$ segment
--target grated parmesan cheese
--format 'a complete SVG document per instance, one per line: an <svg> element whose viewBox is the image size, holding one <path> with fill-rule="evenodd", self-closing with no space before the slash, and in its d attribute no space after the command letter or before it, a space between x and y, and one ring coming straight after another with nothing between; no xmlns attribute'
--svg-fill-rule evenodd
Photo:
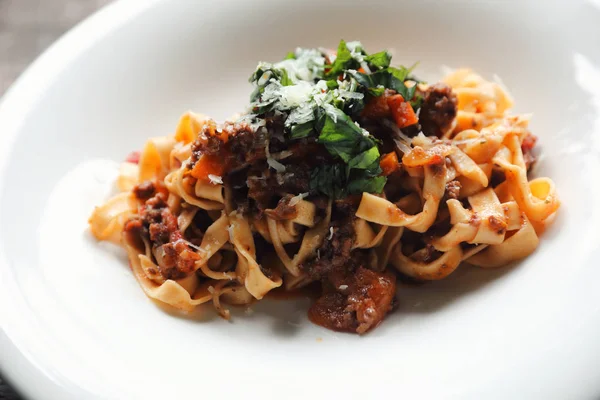
<svg viewBox="0 0 600 400"><path fill-rule="evenodd" d="M347 90L341 89L339 89L338 92L340 97L348 99L363 99L365 95L359 92L352 92Z"/></svg>
<svg viewBox="0 0 600 400"><path fill-rule="evenodd" d="M337 288L340 290L344 290L348 289L348 285L341 285Z"/></svg>
<svg viewBox="0 0 600 400"><path fill-rule="evenodd" d="M219 184L223 184L223 181L221 176L213 175L214 174L209 174L208 177L211 183L216 185Z"/></svg>
<svg viewBox="0 0 600 400"><path fill-rule="evenodd" d="M302 200L307 197L308 197L309 193L307 192L305 192L293 197L290 199L289 204L290 206L294 206L300 202Z"/></svg>
<svg viewBox="0 0 600 400"><path fill-rule="evenodd" d="M285 182L284 176L280 173L277 173L275 177L277 182L279 185L283 185Z"/></svg>
<svg viewBox="0 0 600 400"><path fill-rule="evenodd" d="M321 52L315 49L309 49L297 48L295 51L295 59L287 59L274 64L274 67L284 69L287 71L289 77L293 82L297 82L298 80L309 81L314 81L322 71L325 63L325 59L321 53Z"/></svg>
<svg viewBox="0 0 600 400"><path fill-rule="evenodd" d="M231 240L233 240L234 234L234 227L233 225L229 225L227 228L227 230L229 234Z"/></svg>
<svg viewBox="0 0 600 400"><path fill-rule="evenodd" d="M363 62L360 62L361 67L365 72L367 74L371 74L371 70L370 69L365 61L361 61Z"/></svg>
<svg viewBox="0 0 600 400"><path fill-rule="evenodd" d="M278 161L271 157L270 156L267 160L268 165L276 171L279 172L285 172L285 168L286 169L284 165L278 162Z"/></svg>
<svg viewBox="0 0 600 400"><path fill-rule="evenodd" d="M272 157L277 160L279 160L287 158L293 155L293 152L288 150L285 150L278 153L272 154Z"/></svg>
<svg viewBox="0 0 600 400"><path fill-rule="evenodd" d="M400 131L397 125L391 121L387 119L383 119L381 122L393 131L396 137L393 139L396 144L401 151L405 154L412 150L411 145L413 140Z"/></svg>
<svg viewBox="0 0 600 400"><path fill-rule="evenodd" d="M281 106L286 109L298 107L308 102L312 98L314 88L312 84L308 82L304 81L300 81L294 85L286 86L281 86L279 91L280 99Z"/></svg>
<svg viewBox="0 0 600 400"><path fill-rule="evenodd" d="M330 227L329 229L329 233L328 240L331 240L333 237L334 231L333 227Z"/></svg>
<svg viewBox="0 0 600 400"><path fill-rule="evenodd" d="M325 104L323 104L323 108L328 112L334 123L337 123L337 115L338 109L331 104L327 103Z"/></svg>
<svg viewBox="0 0 600 400"><path fill-rule="evenodd" d="M214 294L215 290L213 286L208 286L208 288L207 288L209 293L212 294Z"/></svg>
<svg viewBox="0 0 600 400"><path fill-rule="evenodd" d="M198 246L194 245L194 244L183 239L178 239L177 241L173 242L175 245L181 242L185 243L188 246L200 252L206 252L206 250Z"/></svg>

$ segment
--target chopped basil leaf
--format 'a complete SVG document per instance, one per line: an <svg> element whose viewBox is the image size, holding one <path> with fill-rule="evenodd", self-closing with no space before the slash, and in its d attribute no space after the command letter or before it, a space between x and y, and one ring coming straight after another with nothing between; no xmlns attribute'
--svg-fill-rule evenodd
<svg viewBox="0 0 600 400"><path fill-rule="evenodd" d="M388 69L379 70L371 74L367 74L356 72L349 72L356 80L359 84L369 89L374 89L387 88L396 90L397 87L404 86L403 81L400 80L390 72L388 67Z"/></svg>
<svg viewBox="0 0 600 400"><path fill-rule="evenodd" d="M417 87L416 84L411 87L407 88L407 93L405 97L404 95L404 98L410 101L414 96L416 92Z"/></svg>
<svg viewBox="0 0 600 400"><path fill-rule="evenodd" d="M381 193L387 181L386 177L382 176L376 176L378 177L373 177L353 180L349 182L346 189L347 189L348 194L359 194L364 192L373 193Z"/></svg>
<svg viewBox="0 0 600 400"><path fill-rule="evenodd" d="M340 164L336 164L332 165L326 165L315 168L311 173L310 184L310 191L320 192L331 198L338 199L346 196L346 192L345 188L346 178L345 166Z"/></svg>
<svg viewBox="0 0 600 400"><path fill-rule="evenodd" d="M323 110L324 123L317 141L323 144L332 155L340 157L343 161L347 163L355 156L359 153L368 149L374 145L373 141L369 136L365 136L362 129L356 124L340 109L333 107L328 107Z"/></svg>
<svg viewBox="0 0 600 400"><path fill-rule="evenodd" d="M282 75L280 79L282 86L290 86L294 84L290 77L289 78L287 70L283 69L281 71Z"/></svg>
<svg viewBox="0 0 600 400"><path fill-rule="evenodd" d="M383 94L385 91L385 87L381 86L380 87L368 88L368 91L372 96L377 97L383 95Z"/></svg>
<svg viewBox="0 0 600 400"><path fill-rule="evenodd" d="M327 73L327 77L336 77L341 74L346 70L351 68L357 65L357 62L353 58L351 53L347 46L345 41L341 40L338 46L337 53L335 60Z"/></svg>
<svg viewBox="0 0 600 400"><path fill-rule="evenodd" d="M421 95L417 95L414 99L410 101L411 107L412 105L413 110L417 111L422 106L424 99Z"/></svg>
<svg viewBox="0 0 600 400"><path fill-rule="evenodd" d="M397 68L393 67L388 67L388 68L377 71L371 74L367 74L356 72L349 72L356 81L367 89L369 93L375 96L379 96L383 94L385 88L394 90L401 95L407 100L411 100L415 93L416 87L408 88L404 83L410 71L404 67Z"/></svg>
<svg viewBox="0 0 600 400"><path fill-rule="evenodd" d="M348 167L341 164L319 166L311 172L310 185L310 190L314 192L319 192L335 199L339 199L345 197L350 194L359 194L364 192L375 193L381 193L387 180L385 176L369 176L369 174L363 172L356 174L352 174L356 176L347 178L347 171Z"/></svg>
<svg viewBox="0 0 600 400"><path fill-rule="evenodd" d="M364 99L351 99L346 102L346 103L344 107L344 112L348 115L355 118L359 116L364 108L365 102L364 104Z"/></svg>
<svg viewBox="0 0 600 400"><path fill-rule="evenodd" d="M331 154L340 157L346 164L350 159L358 143L359 137L362 136L362 132L347 115L340 110L332 107L332 110L326 115L324 124L319 136L318 141L324 145Z"/></svg>
<svg viewBox="0 0 600 400"><path fill-rule="evenodd" d="M349 160L348 164L349 168L358 169L362 169L366 170L373 167L374 163L379 165L378 161L380 156L379 150L375 145L368 150L360 154Z"/></svg>
<svg viewBox="0 0 600 400"><path fill-rule="evenodd" d="M297 125L293 125L290 130L290 138L294 139L298 139L302 138L307 137L313 132L314 122L315 121L311 121Z"/></svg>
<svg viewBox="0 0 600 400"><path fill-rule="evenodd" d="M333 198L341 198L351 194L366 192L381 193L387 179L381 175L379 141L354 122L360 115L365 105L365 96L381 96L387 88L402 95L417 111L423 100L416 92L416 86L406 87L406 80L418 81L411 74L417 63L410 68L390 66L391 56L389 52L383 51L368 55L360 42L347 42L340 40L335 58L331 64L321 50L313 49L301 49L288 53L284 61L275 64L261 63L250 78L255 87L251 97L251 111L256 119L265 118L265 113L272 113L282 118L285 131L289 140L317 136L317 142L324 146L334 159L334 165L320 165L311 172L310 187L312 191L322 193ZM373 71L368 73L356 71L362 67L367 71Z"/></svg>
<svg viewBox="0 0 600 400"><path fill-rule="evenodd" d="M365 57L365 61L371 65L378 68L386 68L390 65L391 57L390 53L386 51L381 51L383 52L376 53Z"/></svg>
<svg viewBox="0 0 600 400"><path fill-rule="evenodd" d="M328 80L326 83L328 89L331 90L335 89L339 87L337 80L333 79L332 80Z"/></svg>
<svg viewBox="0 0 600 400"><path fill-rule="evenodd" d="M404 82L408 76L410 72L410 70L402 66L398 67L391 67L387 68L387 71L393 76L397 79L402 82Z"/></svg>
<svg viewBox="0 0 600 400"><path fill-rule="evenodd" d="M367 88L377 87L376 86L375 81L373 78L374 73L369 75L362 73L361 73L354 71L349 71L349 74L361 85Z"/></svg>

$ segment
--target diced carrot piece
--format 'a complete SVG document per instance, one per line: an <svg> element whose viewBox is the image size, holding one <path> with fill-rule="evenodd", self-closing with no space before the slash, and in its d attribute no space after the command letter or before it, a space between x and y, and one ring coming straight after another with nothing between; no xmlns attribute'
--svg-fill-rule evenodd
<svg viewBox="0 0 600 400"><path fill-rule="evenodd" d="M390 116L390 108L387 101L388 97L384 94L383 95L371 98L371 99L365 106L361 114L363 117L375 119L380 118L385 118Z"/></svg>
<svg viewBox="0 0 600 400"><path fill-rule="evenodd" d="M196 163L190 173L193 177L202 180L209 181L209 175L222 176L224 172L224 166L222 162L219 157L203 154Z"/></svg>
<svg viewBox="0 0 600 400"><path fill-rule="evenodd" d="M399 163L398 158L395 152L390 152L381 157L380 162L380 166L382 170L382 175L387 176L391 174L396 171L399 167Z"/></svg>
<svg viewBox="0 0 600 400"><path fill-rule="evenodd" d="M359 73L363 73L364 75L365 71L364 68L360 67L358 70Z"/></svg>
<svg viewBox="0 0 600 400"><path fill-rule="evenodd" d="M399 128L403 128L417 123L418 119L410 103L405 101L401 95L394 95L387 98L387 102L388 106L391 111L392 116Z"/></svg>

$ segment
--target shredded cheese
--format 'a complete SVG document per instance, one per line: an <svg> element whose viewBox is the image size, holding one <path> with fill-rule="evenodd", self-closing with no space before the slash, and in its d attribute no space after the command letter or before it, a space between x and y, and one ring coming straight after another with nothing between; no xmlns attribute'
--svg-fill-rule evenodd
<svg viewBox="0 0 600 400"><path fill-rule="evenodd" d="M231 240L233 241L234 233L234 227L233 225L229 225L227 228L227 230L229 234Z"/></svg>
<svg viewBox="0 0 600 400"><path fill-rule="evenodd" d="M295 52L295 58L291 59L287 59L277 63L273 66L286 70L289 78L294 82L299 80L308 81L313 81L321 73L326 60L321 53L321 52L316 49L307 49L297 48Z"/></svg>
<svg viewBox="0 0 600 400"><path fill-rule="evenodd" d="M285 168L286 169L284 165L278 162L278 161L271 157L270 156L267 160L268 165L276 171L279 172L285 172Z"/></svg>
<svg viewBox="0 0 600 400"><path fill-rule="evenodd" d="M208 177L211 183L216 185L219 184L223 184L223 181L221 176L213 175L214 174L209 174Z"/></svg>
<svg viewBox="0 0 600 400"><path fill-rule="evenodd" d="M274 160L279 160L287 158L293 155L293 152L288 150L285 150L278 153L272 154L272 158L276 159Z"/></svg>
<svg viewBox="0 0 600 400"><path fill-rule="evenodd" d="M172 243L176 244L175 245L182 242L188 246L200 252L206 252L206 250L198 246L194 245L194 244L183 239L179 239Z"/></svg>
<svg viewBox="0 0 600 400"><path fill-rule="evenodd" d="M290 207L291 206L294 206L302 200L307 197L308 197L309 193L307 192L305 192L291 198L289 202Z"/></svg>

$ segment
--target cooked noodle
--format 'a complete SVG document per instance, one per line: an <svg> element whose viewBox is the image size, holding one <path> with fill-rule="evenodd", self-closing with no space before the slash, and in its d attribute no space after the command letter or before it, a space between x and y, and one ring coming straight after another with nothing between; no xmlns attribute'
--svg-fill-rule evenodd
<svg viewBox="0 0 600 400"><path fill-rule="evenodd" d="M261 120L255 108L236 121L220 126L202 114L186 113L181 119L174 135L148 140L137 162L124 162L117 182L120 193L93 211L89 224L96 239L116 242L126 249L135 278L149 297L188 312L200 304L211 302L224 319L231 316L224 304L245 304L261 299L274 288L293 290L319 281L324 292L311 310L311 319L329 328L362 333L376 326L393 306L396 277L390 271L419 280L443 280L464 262L484 268L498 267L530 255L539 244L539 236L560 206L553 182L547 178L528 179L527 172L532 160L529 116L509 116L512 99L501 87L464 68L443 78L448 86L412 82L406 87L417 86L414 96L422 99L418 123L401 126L396 114L380 115L373 104L384 98L390 106L399 98L393 92L377 93L355 91L346 97L345 106L367 95L365 109L355 120L365 132L381 140L375 149L379 176L387 177L383 189L328 194L314 185L316 163L331 163L331 176L335 176L334 166L345 154L309 134L295 141L289 138L289 118L303 121L302 104L283 109L284 100ZM310 52L315 62L306 71L312 86L320 87L319 75L312 75L333 61ZM278 90L298 90L293 96L304 96L305 80L295 77L296 85L280 86ZM310 56L297 50L294 62ZM208 161L216 147L222 156ZM270 91L267 86L258 101L264 101ZM312 95L312 101L319 101L320 92ZM443 115L450 116L444 123L438 122Z"/></svg>

